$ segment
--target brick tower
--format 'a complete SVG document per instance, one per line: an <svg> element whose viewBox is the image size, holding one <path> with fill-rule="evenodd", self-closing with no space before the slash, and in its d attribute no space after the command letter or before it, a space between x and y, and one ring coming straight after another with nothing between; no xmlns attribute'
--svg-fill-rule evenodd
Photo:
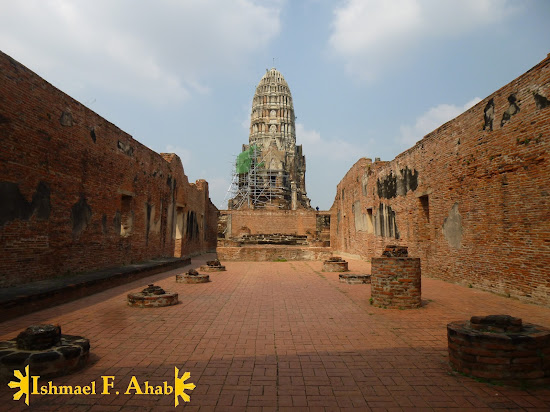
<svg viewBox="0 0 550 412"><path fill-rule="evenodd" d="M302 146L296 144L295 118L292 97L287 82L278 70L271 68L261 79L256 89L252 104L249 144L243 146L243 150L237 159L234 180L235 194L228 204L229 209L247 209L274 208L286 210L309 209L311 204L305 189L305 157L302 153Z"/></svg>

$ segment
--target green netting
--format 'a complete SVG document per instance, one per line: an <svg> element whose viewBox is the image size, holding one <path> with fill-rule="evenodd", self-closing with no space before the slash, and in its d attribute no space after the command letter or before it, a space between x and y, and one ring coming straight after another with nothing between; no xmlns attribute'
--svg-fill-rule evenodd
<svg viewBox="0 0 550 412"><path fill-rule="evenodd" d="M236 163L236 173L241 174L249 172L253 157L254 157L254 153L256 149L256 146L252 146L247 150L243 151L242 153L238 155Z"/></svg>

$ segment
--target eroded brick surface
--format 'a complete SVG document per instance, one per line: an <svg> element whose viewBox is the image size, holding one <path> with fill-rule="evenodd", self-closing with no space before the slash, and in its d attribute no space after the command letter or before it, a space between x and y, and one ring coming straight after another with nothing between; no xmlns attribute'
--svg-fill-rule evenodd
<svg viewBox="0 0 550 412"><path fill-rule="evenodd" d="M407 246L409 256L421 258L423 275L447 280L550 306L550 194L550 106L539 102L550 97L550 57L532 69L503 87L464 113L427 135L415 145L390 161L375 161L365 158L359 159L338 185L331 218L331 245L336 253L346 252L368 258L380 256L387 244Z"/></svg>
<svg viewBox="0 0 550 412"><path fill-rule="evenodd" d="M201 180L189 184L180 159L174 154L157 154L108 121L54 87L22 65L0 52L0 117L0 131L2 146L0 155L0 286L7 286L79 272L118 266L159 257L186 256L214 249L216 244L217 209L210 202L207 181Z"/></svg>

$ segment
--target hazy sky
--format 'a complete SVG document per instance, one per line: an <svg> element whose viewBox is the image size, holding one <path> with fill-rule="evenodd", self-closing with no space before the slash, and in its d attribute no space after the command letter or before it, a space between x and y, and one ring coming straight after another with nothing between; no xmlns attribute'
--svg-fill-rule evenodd
<svg viewBox="0 0 550 412"><path fill-rule="evenodd" d="M351 0L345 1L311 0L153 0L0 0L0 49L157 152L175 152L181 157L190 182L203 177L210 183L211 199L220 209L231 180L232 162L248 139L249 115L255 88L267 68L275 67L283 73L291 89L297 121L297 142L302 144L307 163L306 186L312 205L326 210L332 205L337 183L361 156L390 160L428 133L531 68L550 53L550 0Z"/></svg>

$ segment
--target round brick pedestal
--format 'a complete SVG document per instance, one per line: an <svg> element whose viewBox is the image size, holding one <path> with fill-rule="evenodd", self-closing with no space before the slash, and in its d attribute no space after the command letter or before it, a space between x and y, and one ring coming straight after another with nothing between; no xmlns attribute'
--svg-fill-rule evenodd
<svg viewBox="0 0 550 412"><path fill-rule="evenodd" d="M550 385L550 329L537 325L526 323L522 324L521 319L505 315L493 315L484 317L476 316L472 317L470 321L461 321L453 322L447 325L449 358L451 366L456 370L470 376L511 384Z"/></svg>
<svg viewBox="0 0 550 412"><path fill-rule="evenodd" d="M167 292L158 286L151 284L141 292L127 294L128 305L134 307L140 307L144 308L153 307L162 307L174 305L178 304L178 294Z"/></svg>
<svg viewBox="0 0 550 412"><path fill-rule="evenodd" d="M374 306L392 309L404 309L417 308L421 306L421 267L419 258L409 258L384 257L380 258L372 258L371 263L371 302Z"/></svg>
<svg viewBox="0 0 550 412"><path fill-rule="evenodd" d="M221 265L221 262L217 259L214 260L206 262L206 265L202 265L199 269L202 271L211 272L215 272L224 271L226 270L225 266Z"/></svg>
<svg viewBox="0 0 550 412"><path fill-rule="evenodd" d="M188 273L184 273L186 274L180 274L176 275L176 282L180 283L195 284L202 283L206 283L210 281L209 279L209 275L203 274L192 275Z"/></svg>
<svg viewBox="0 0 550 412"><path fill-rule="evenodd" d="M215 272L226 271L226 267L222 265L217 266L203 265L198 268L202 271L209 272Z"/></svg>
<svg viewBox="0 0 550 412"><path fill-rule="evenodd" d="M322 271L325 272L344 272L348 271L348 262L339 257L332 257L323 262L323 266Z"/></svg>
<svg viewBox="0 0 550 412"><path fill-rule="evenodd" d="M24 374L24 369L28 365L30 374L45 377L53 377L68 374L84 366L88 362L90 346L89 340L79 336L63 335L59 326L49 325L36 325L28 328L19 334L16 339L0 342L0 381L7 381L14 378L14 370L18 370Z"/></svg>

